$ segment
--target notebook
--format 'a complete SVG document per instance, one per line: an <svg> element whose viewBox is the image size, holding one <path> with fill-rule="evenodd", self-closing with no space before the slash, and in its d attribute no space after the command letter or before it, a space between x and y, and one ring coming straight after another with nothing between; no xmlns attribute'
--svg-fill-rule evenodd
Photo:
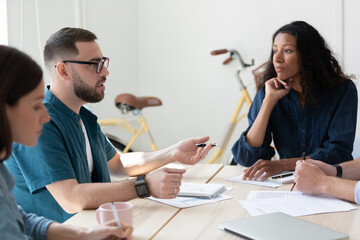
<svg viewBox="0 0 360 240"><path fill-rule="evenodd" d="M194 183L182 182L178 196L187 197L211 198L212 198L218 195L224 191L226 190L225 185L221 184L210 184Z"/></svg>
<svg viewBox="0 0 360 240"><path fill-rule="evenodd" d="M336 240L349 239L349 236L345 234L319 225L282 213L271 213L271 214L249 217L221 223L218 226L219 228L239 236L247 239L266 240L308 240Z"/></svg>

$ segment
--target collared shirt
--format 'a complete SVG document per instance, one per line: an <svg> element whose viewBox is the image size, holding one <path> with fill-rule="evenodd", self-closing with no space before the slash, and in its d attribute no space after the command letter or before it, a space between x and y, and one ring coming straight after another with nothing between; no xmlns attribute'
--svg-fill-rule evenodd
<svg viewBox="0 0 360 240"><path fill-rule="evenodd" d="M8 171L5 166L1 161L0 163L0 214L1 218L0 225L0 239L23 240L28 239L32 239L45 240L46 236L47 230L52 221L48 220L43 217L39 217L34 214L27 214L24 212L17 206L15 198L12 192L15 183L14 179Z"/></svg>
<svg viewBox="0 0 360 240"><path fill-rule="evenodd" d="M314 91L318 101L316 105L305 102L304 111L302 110L297 92L291 88L289 93L278 101L271 114L265 135L263 145L259 147L252 147L246 142L245 137L255 120L260 110L265 94L264 89L261 89L256 95L248 114L249 127L240 137L234 145L232 149L233 155L236 162L244 166L250 166L260 159L270 160L275 154L274 148L269 144L273 141L281 159L286 158L290 158L301 157L303 152L308 156L314 159L321 160L330 164L334 164L353 159L351 155L352 151L356 128L357 114L357 91L353 82L349 80L339 85L332 89L321 88Z"/></svg>
<svg viewBox="0 0 360 240"><path fill-rule="evenodd" d="M44 125L42 133L35 147L29 147L17 144L13 145L13 154L5 164L16 179L16 184L14 189L14 193L19 205L27 212L31 212L59 222L63 222L72 216L64 211L46 188L46 186L55 182L70 179L76 179L78 183L103 182L110 182L109 172L107 166L107 162L115 156L116 150L105 136L97 122L97 117L93 114L85 107L81 107L80 114L76 114L65 105L46 88L46 92L44 103L51 117L51 121ZM80 117L86 128L91 148L94 164L94 170L92 178L89 172L86 150L86 143L83 131L80 122Z"/></svg>

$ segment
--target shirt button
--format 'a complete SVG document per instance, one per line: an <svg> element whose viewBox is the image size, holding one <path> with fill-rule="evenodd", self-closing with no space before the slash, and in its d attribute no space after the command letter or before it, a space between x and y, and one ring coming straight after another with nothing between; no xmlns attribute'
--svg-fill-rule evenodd
<svg viewBox="0 0 360 240"><path fill-rule="evenodd" d="M302 133L305 133L305 130L303 128Z"/></svg>
<svg viewBox="0 0 360 240"><path fill-rule="evenodd" d="M303 148L305 145L305 143L302 143Z"/></svg>

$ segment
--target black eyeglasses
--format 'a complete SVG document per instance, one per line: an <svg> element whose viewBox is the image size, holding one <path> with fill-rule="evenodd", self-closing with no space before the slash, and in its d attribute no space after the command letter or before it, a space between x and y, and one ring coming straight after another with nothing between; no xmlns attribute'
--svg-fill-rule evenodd
<svg viewBox="0 0 360 240"><path fill-rule="evenodd" d="M102 70L102 69L104 65L107 69L109 64L109 59L108 57L104 57L99 61L83 61L67 60L61 61L64 63L69 63L84 64L91 65L95 66L96 72L96 73L100 73Z"/></svg>

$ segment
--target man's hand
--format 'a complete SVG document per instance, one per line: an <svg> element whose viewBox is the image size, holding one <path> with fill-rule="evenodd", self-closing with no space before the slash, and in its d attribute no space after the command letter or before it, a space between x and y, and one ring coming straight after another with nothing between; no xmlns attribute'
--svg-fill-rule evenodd
<svg viewBox="0 0 360 240"><path fill-rule="evenodd" d="M305 192L311 194L318 194L323 193L323 189L322 189L325 184L327 176L319 167L306 161L297 161L294 176L294 180L296 184L296 188L300 191Z"/></svg>
<svg viewBox="0 0 360 240"><path fill-rule="evenodd" d="M146 175L145 179L149 187L150 192L153 197L165 199L175 198L179 192L181 183L182 177L186 170L184 169L161 168Z"/></svg>
<svg viewBox="0 0 360 240"><path fill-rule="evenodd" d="M307 163L310 163L320 168L326 175L331 176L336 176L337 170L336 172L336 168L332 165L326 163L322 161L310 159L306 160Z"/></svg>
<svg viewBox="0 0 360 240"><path fill-rule="evenodd" d="M269 177L276 174L283 172L285 170L283 166L284 160L272 161L260 159L252 166L244 170L244 173L243 180L249 179L247 180L257 180L261 175L265 173L265 174L260 180L260 181L264 181L265 180Z"/></svg>
<svg viewBox="0 0 360 240"><path fill-rule="evenodd" d="M200 138L194 138L188 139L181 141L173 146L174 147L171 154L172 154L172 159L173 161L177 161L184 164L192 165L204 159L210 150L212 148L210 143L208 144L204 147L199 147L195 145L199 143L204 143L209 140L209 137L202 137Z"/></svg>

